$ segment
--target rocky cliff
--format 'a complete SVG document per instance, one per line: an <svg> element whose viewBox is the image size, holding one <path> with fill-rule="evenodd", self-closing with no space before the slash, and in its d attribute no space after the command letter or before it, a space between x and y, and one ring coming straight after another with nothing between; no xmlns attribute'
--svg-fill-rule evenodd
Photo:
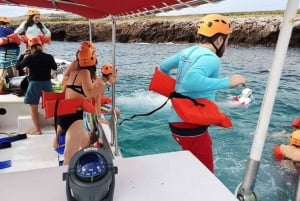
<svg viewBox="0 0 300 201"><path fill-rule="evenodd" d="M132 42L161 43L171 42L178 43L190 43L195 42L195 37L198 21L196 20L176 19L169 20L166 19L162 20L137 20L117 21L116 32L116 36L117 42L127 43ZM282 21L282 17L277 17L270 16L257 18L251 17L235 18L231 18L233 30L230 40L230 45L249 46L257 45L268 46L274 46L276 43ZM45 23L48 28L52 31L52 40L63 41L80 41L89 39L88 22L62 22L60 23ZM94 21L92 24L92 29L93 41L111 41L111 21ZM290 46L295 46L300 47L300 17L295 20Z"/></svg>

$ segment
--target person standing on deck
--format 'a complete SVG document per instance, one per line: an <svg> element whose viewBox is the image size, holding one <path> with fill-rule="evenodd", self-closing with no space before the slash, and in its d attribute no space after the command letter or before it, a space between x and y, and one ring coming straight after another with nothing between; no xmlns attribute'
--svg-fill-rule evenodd
<svg viewBox="0 0 300 201"><path fill-rule="evenodd" d="M25 57L16 64L16 68L19 70L25 69L25 71L28 75L29 85L25 95L24 102L30 106L30 112L34 127L34 128L26 132L29 134L41 134L41 130L40 126L38 108L42 91L52 92L53 90L51 82L51 70L57 70L57 65L52 55L43 52L43 45L39 37L28 39L28 44L30 48L31 53Z"/></svg>
<svg viewBox="0 0 300 201"><path fill-rule="evenodd" d="M226 77L220 78L221 62L220 58L222 57L228 44L228 39L231 32L232 32L230 22L225 16L214 14L204 16L200 21L197 32L197 37L199 37L199 44L182 50L176 54L164 60L160 64L160 70L165 73L170 75L172 68L177 70L175 91L179 93L194 99L203 98L213 101L215 101L216 90L233 88L239 86L239 85L246 86L246 80L242 75L235 74L230 77ZM192 153L212 172L214 171L212 145L212 141L207 128L211 125L201 125L185 122L180 118L172 106L169 121L169 126L173 137L182 148L184 150L188 150Z"/></svg>
<svg viewBox="0 0 300 201"><path fill-rule="evenodd" d="M66 81L64 89L65 93L65 100L80 98L84 100L85 99L95 98L96 103L95 106L98 115L100 113L101 109L100 101L101 97L105 90L103 82L100 78L97 78L96 71L97 60L97 56L95 50L89 47L81 46L80 50L76 54L77 61L76 65L70 67L67 77L65 77ZM65 140L64 161L64 165L68 164L75 153L80 149L89 146L90 142L90 138L87 132L85 131L83 121L83 108L77 110L75 114L69 114L58 116L57 123L61 130L58 135L64 131L66 136Z"/></svg>
<svg viewBox="0 0 300 201"><path fill-rule="evenodd" d="M51 39L51 33L49 29L41 22L40 11L36 8L29 8L27 12L27 17L26 21L24 21L16 28L14 32L22 36L23 41L24 41L26 44L28 40L34 37L40 37L41 41L44 43L50 43Z"/></svg>
<svg viewBox="0 0 300 201"><path fill-rule="evenodd" d="M6 83L7 70L12 67L12 71L15 72L15 65L17 61L18 56L20 52L20 46L19 48L20 41L17 34L15 38L14 36L14 31L10 26L10 20L6 17L1 15L0 20L0 94L4 93L4 86Z"/></svg>

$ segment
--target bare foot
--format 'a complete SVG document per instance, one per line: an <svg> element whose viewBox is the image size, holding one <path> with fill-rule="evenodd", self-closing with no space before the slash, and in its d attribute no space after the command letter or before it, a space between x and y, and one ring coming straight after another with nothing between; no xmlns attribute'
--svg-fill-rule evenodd
<svg viewBox="0 0 300 201"><path fill-rule="evenodd" d="M28 131L25 133L32 135L40 135L41 134L41 130L32 129Z"/></svg>

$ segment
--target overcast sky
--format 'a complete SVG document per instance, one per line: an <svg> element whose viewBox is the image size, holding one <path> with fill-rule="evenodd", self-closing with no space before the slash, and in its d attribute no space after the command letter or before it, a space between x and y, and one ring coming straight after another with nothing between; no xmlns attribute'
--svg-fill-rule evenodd
<svg viewBox="0 0 300 201"><path fill-rule="evenodd" d="M231 12L254 11L259 11L280 10L284 10L287 4L287 0L225 0L215 4L208 4L193 8L189 8L178 11L173 11L168 13L167 15L193 14L219 13L226 12ZM9 17L16 16L21 16L26 14L27 8L25 7L0 6L0 15ZM47 13L51 13L56 12L51 10L41 10L41 14ZM298 8L300 8L300 4L299 2Z"/></svg>

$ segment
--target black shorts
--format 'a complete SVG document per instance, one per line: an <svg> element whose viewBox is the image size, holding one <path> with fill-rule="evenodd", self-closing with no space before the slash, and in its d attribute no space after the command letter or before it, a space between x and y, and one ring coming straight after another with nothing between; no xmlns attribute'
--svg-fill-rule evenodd
<svg viewBox="0 0 300 201"><path fill-rule="evenodd" d="M77 110L77 112L73 114L69 114L60 116L57 117L57 122L66 133L68 129L75 121L79 120L82 120L83 118L83 110Z"/></svg>
<svg viewBox="0 0 300 201"><path fill-rule="evenodd" d="M169 123L169 127L172 133L181 136L197 136L202 134L206 132L208 128L208 126L204 126L192 124L187 123L183 122L172 122L174 123Z"/></svg>

